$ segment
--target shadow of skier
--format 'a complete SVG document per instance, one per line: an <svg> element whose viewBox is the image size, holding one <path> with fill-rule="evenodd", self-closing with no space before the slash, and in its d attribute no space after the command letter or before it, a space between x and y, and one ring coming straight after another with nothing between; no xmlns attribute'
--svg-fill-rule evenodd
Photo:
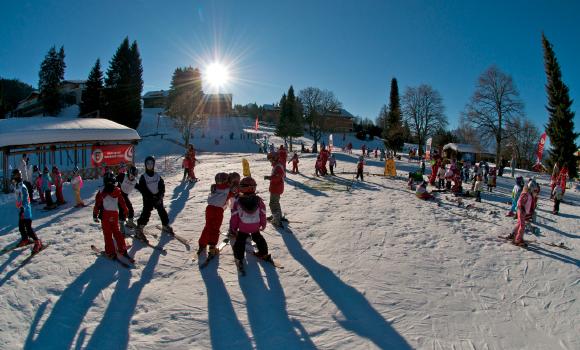
<svg viewBox="0 0 580 350"><path fill-rule="evenodd" d="M76 278L63 292L58 300L51 309L50 314L38 332L35 340L34 335L37 331L38 320L42 318L48 302L39 307L34 318L36 321L32 323L29 333L23 348L28 349L67 349L71 348L78 330L87 312L94 304L94 300L100 295L102 291L119 278L130 278L131 272L104 258L97 258L94 263ZM114 273L118 269L118 274Z"/></svg>
<svg viewBox="0 0 580 350"><path fill-rule="evenodd" d="M301 245L289 227L282 237L292 257L303 266L314 280L342 313L346 319L337 321L346 329L368 339L381 349L412 349L401 335L396 332L393 328L359 291L345 283L328 268L317 262Z"/></svg>
<svg viewBox="0 0 580 350"><path fill-rule="evenodd" d="M211 343L213 349L227 349L231 348L242 349L252 349L251 341L238 319L233 307L232 302L222 278L217 272L219 261L214 261L205 268L200 270L202 278L206 287L208 302L208 318Z"/></svg>
<svg viewBox="0 0 580 350"><path fill-rule="evenodd" d="M252 255L246 268L246 276L239 276L238 279L240 287L245 298L249 321L255 343L257 349L317 349L305 331L296 332L296 329L303 330L302 325L296 326L299 321L295 319L291 319L287 312L286 298L274 266L263 266L268 284L264 282L259 264Z"/></svg>

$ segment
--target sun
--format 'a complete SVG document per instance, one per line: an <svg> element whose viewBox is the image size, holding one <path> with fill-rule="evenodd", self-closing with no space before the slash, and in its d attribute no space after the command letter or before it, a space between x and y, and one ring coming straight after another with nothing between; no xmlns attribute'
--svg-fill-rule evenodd
<svg viewBox="0 0 580 350"><path fill-rule="evenodd" d="M217 62L213 62L206 67L204 71L203 78L212 88L218 90L226 86L230 80L230 76L228 68L224 64Z"/></svg>

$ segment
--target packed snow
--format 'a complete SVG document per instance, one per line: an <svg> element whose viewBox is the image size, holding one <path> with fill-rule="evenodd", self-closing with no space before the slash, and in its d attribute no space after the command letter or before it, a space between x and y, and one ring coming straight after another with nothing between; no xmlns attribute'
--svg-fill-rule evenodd
<svg viewBox="0 0 580 350"><path fill-rule="evenodd" d="M101 180L87 180L81 194L89 207L76 209L69 183L64 190L68 203L52 211L43 211L41 205L33 206L33 226L40 238L51 245L22 267L29 250L18 249L0 256L0 349L409 349L580 349L580 264L580 193L576 187L567 190L558 217L552 214L546 177L538 178L542 188L536 227L541 231L535 236L527 233L525 239L538 241L528 251L497 238L510 232L516 221L505 216L514 179L500 176L494 193L483 192L483 202L470 209L460 208L449 193L436 193L441 203L421 201L406 186L406 173L417 170L419 165L404 158L397 162L397 179L372 175L383 174L384 163L374 158L367 159L365 182L352 181L362 142L349 135L335 135L337 175L319 178L314 175L315 154L300 154L300 174L287 174L281 206L290 223L284 231L269 226L263 231L274 259L285 267L281 270L247 255L246 276L238 275L230 246L204 270L191 260L205 222L204 213L208 192L216 172L242 172L241 158L248 160L261 197L268 203L268 183L263 178L272 168L252 138L241 139L241 133L252 134L254 121L241 118L215 118L210 129L197 130L192 141L198 150L197 184L182 184L181 141L169 118L157 117L158 110L146 108L139 132L143 139L135 152L140 163L149 153L157 157L156 167L166 181L165 205L175 232L192 241L192 251L165 233L150 242L168 250L167 256L128 238L137 267L129 270L92 253L90 245L104 246L100 226L92 222L92 205ZM17 215L12 194L0 195L0 243L2 247L19 239ZM138 217L142 201L139 193L130 195ZM356 146L352 156L339 150L346 141ZM302 141L310 148L313 141L304 136L294 142L298 150ZM154 211L149 226L152 232L159 219ZM230 214L226 211L221 231L226 232ZM545 245L550 242L563 243L572 250ZM260 133L272 134L273 129L262 127ZM271 136L270 141L278 146L282 140ZM366 142L373 149L380 141Z"/></svg>

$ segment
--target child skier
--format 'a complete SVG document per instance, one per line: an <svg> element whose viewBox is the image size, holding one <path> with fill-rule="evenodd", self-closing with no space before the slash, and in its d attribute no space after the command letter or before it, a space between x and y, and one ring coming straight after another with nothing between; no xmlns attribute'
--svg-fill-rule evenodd
<svg viewBox="0 0 580 350"><path fill-rule="evenodd" d="M288 163L291 161L292 163L292 173L294 174L299 173L298 168L299 159L298 156L297 152L294 152L294 153L291 159Z"/></svg>
<svg viewBox="0 0 580 350"><path fill-rule="evenodd" d="M43 249L42 243L38 238L31 226L32 222L32 213L28 191L28 188L24 185L21 173L19 169L14 169L12 172L12 176L11 180L15 189L16 205L19 215L18 225L21 236L21 239L17 246L22 247L32 243L34 243L32 250L32 254L36 254Z"/></svg>
<svg viewBox="0 0 580 350"><path fill-rule="evenodd" d="M524 231L525 233L526 217L527 215L531 214L532 204L532 200L531 195L527 186L523 186L519 199L517 203L517 223L509 238L513 239L513 244L521 246L527 246L523 239Z"/></svg>
<svg viewBox="0 0 580 350"><path fill-rule="evenodd" d="M317 177L322 175L322 163L320 154L316 156L318 157L317 158L315 162L315 174Z"/></svg>
<svg viewBox="0 0 580 350"><path fill-rule="evenodd" d="M234 251L235 263L239 270L243 272L243 263L245 252L246 239L249 235L255 243L258 249L256 256L265 260L271 260L271 256L268 253L268 246L260 231L264 230L266 226L266 209L263 200L255 194L257 184L253 178L246 177L240 181L240 197L235 201L231 212L230 225L230 233L235 236Z"/></svg>
<svg viewBox="0 0 580 350"><path fill-rule="evenodd" d="M215 184L211 185L210 193L207 200L208 204L205 211L205 225L198 242L199 247L196 254L200 255L206 248L209 244L208 255L216 255L219 253L216 247L219 239L220 230L223 220L223 216L224 210L227 206L228 201L231 196L230 185L228 181L228 173L221 172L215 175Z"/></svg>
<svg viewBox="0 0 580 350"><path fill-rule="evenodd" d="M363 156L360 156L358 161L357 164L357 168L356 179L358 180L360 176L360 179L361 181L365 181L364 180L363 172L365 163L364 158Z"/></svg>
<svg viewBox="0 0 580 350"><path fill-rule="evenodd" d="M483 177L480 175L478 175L476 180L474 188L476 196L475 202L481 202L481 192L483 188Z"/></svg>
<svg viewBox="0 0 580 350"><path fill-rule="evenodd" d="M75 199L76 203L75 207L80 208L85 206L84 202L82 200L80 195L80 191L83 186L83 180L80 174L79 169L76 165L73 170L73 176L70 182L72 187L75 194Z"/></svg>
<svg viewBox="0 0 580 350"><path fill-rule="evenodd" d="M31 176L33 186L33 190L35 189L39 192L40 203L45 203L44 194L42 190L42 174L39 169L37 165L33 165L33 171L32 178Z"/></svg>
<svg viewBox="0 0 580 350"><path fill-rule="evenodd" d="M264 176L264 179L270 181L269 189L270 195L269 207L272 214L272 225L278 228L282 228L282 211L280 203L280 198L284 190L284 185L285 171L279 160L278 153L270 153L268 156L272 166L271 176Z"/></svg>
<svg viewBox="0 0 580 350"><path fill-rule="evenodd" d="M554 205L553 212L554 216L559 214L559 209L560 203L563 197L563 192L562 187L560 183L557 183L554 188L554 190L552 193L552 197L554 201Z"/></svg>
<svg viewBox="0 0 580 350"><path fill-rule="evenodd" d="M489 171L488 184L487 182L489 192L493 192L493 188L496 187L497 177L496 173L497 175L496 167L491 167Z"/></svg>
<svg viewBox="0 0 580 350"><path fill-rule="evenodd" d="M195 176L194 170L195 164L197 161L196 156L196 152L192 144L188 144L188 149L184 158L184 180L187 173L187 177L188 181L192 182L194 181L198 181L198 180Z"/></svg>
<svg viewBox="0 0 580 350"><path fill-rule="evenodd" d="M58 168L59 167L53 166L52 171L52 175L53 183L55 186L55 192L57 199L56 203L58 204L56 205L61 205L66 203L63 196L63 181L62 176Z"/></svg>
<svg viewBox="0 0 580 350"><path fill-rule="evenodd" d="M48 167L45 166L43 170L43 174L41 180L41 189L44 194L44 197L46 205L44 208L46 210L54 209L56 207L56 203L53 202L51 193L52 179L49 173Z"/></svg>
<svg viewBox="0 0 580 350"><path fill-rule="evenodd" d="M125 242L124 237L121 233L118 225L119 215L118 207L120 206L125 216L128 210L126 206L120 189L116 187L116 180L113 173L109 172L104 174L103 179L104 186L97 194L95 200L95 205L93 211L93 220L98 223L100 219L105 245L105 252L108 257L112 259L116 259L116 251L130 261L133 262L133 258L128 255Z"/></svg>
<svg viewBox="0 0 580 350"><path fill-rule="evenodd" d="M511 207L509 211L506 215L508 217L513 217L517 208L517 204L522 191L524 186L524 180L522 176L518 176L516 179L516 183L513 188L512 191L512 203Z"/></svg>
<svg viewBox="0 0 580 350"><path fill-rule="evenodd" d="M443 189L445 185L445 170L443 167L439 167L437 171L437 175L438 181L437 188L439 189Z"/></svg>
<svg viewBox="0 0 580 350"><path fill-rule="evenodd" d="M143 209L137 222L138 226L136 227L135 237L145 242L149 242L142 231L149 221L152 209L156 209L162 223L162 231L172 234L173 230L169 225L169 218L163 204L163 199L165 191L165 186L162 177L157 173L155 173L155 160L153 156L147 156L145 160L145 172L140 178L136 188L142 195L143 199Z"/></svg>
<svg viewBox="0 0 580 350"><path fill-rule="evenodd" d="M424 200L430 200L435 198L433 195L428 192L426 188L427 187L427 183L428 182L424 181L418 186L417 185L416 193L415 193L417 198Z"/></svg>
<svg viewBox="0 0 580 350"><path fill-rule="evenodd" d="M123 233L125 230L125 226L132 228L137 227L133 220L134 218L134 210L129 196L136 187L137 183L137 178L138 172L136 166L131 166L126 174L125 173L121 173L117 175L117 183L120 188L123 199L127 208L127 215L124 215L124 212L119 208L119 222Z"/></svg>
<svg viewBox="0 0 580 350"><path fill-rule="evenodd" d="M333 177L334 175L333 169L336 167L336 160L334 154L332 154L329 159L329 162L330 172Z"/></svg>

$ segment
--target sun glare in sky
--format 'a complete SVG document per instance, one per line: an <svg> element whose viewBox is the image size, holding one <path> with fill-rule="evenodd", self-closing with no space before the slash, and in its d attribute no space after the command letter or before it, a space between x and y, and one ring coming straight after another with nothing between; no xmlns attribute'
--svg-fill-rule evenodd
<svg viewBox="0 0 580 350"><path fill-rule="evenodd" d="M230 74L228 68L224 64L217 62L213 62L206 66L203 75L203 80L212 88L216 90L220 90L227 86L230 80Z"/></svg>

